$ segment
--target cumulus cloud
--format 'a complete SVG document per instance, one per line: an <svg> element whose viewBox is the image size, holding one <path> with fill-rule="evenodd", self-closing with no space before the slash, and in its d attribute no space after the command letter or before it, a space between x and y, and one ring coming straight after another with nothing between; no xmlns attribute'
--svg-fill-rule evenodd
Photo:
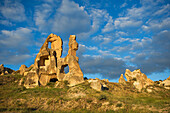
<svg viewBox="0 0 170 113"><path fill-rule="evenodd" d="M0 7L0 11L4 18L8 19L12 21L14 21L21 22L26 20L25 11L24 6L20 3L16 1L9 0L5 0L4 3L4 5Z"/></svg>
<svg viewBox="0 0 170 113"><path fill-rule="evenodd" d="M85 32L78 34L78 36L84 39L90 38L89 37L97 32L107 33L113 31L114 29L113 20L112 16L110 16L108 12L105 10L98 9L92 8L89 10L90 16L90 20L91 18L92 23L90 27L90 31L89 32Z"/></svg>
<svg viewBox="0 0 170 113"><path fill-rule="evenodd" d="M35 22L38 27L40 31L46 31L50 32L61 33L76 34L82 32L86 32L90 30L90 21L89 16L82 6L78 6L80 5L70 0L63 0L60 6L58 4L54 6L49 5L51 4L46 3L36 7L35 15L34 16ZM57 6L57 10L56 8Z"/></svg>
<svg viewBox="0 0 170 113"><path fill-rule="evenodd" d="M2 30L0 36L0 52L1 50L0 61L1 63L10 64L18 64L22 62L31 57L29 54L29 50L28 46L29 47L33 44L32 35L32 30L28 28L18 28L15 30L10 31L8 30ZM5 59L7 60L4 60Z"/></svg>
<svg viewBox="0 0 170 113"><path fill-rule="evenodd" d="M152 42L145 46L150 46L150 48L144 49L137 54L135 54L135 56L131 61L144 71L146 73L158 72L162 72L166 69L170 69L170 60L169 62L170 55L169 50L170 46L169 43L170 39L169 34L170 36L170 31L166 31L168 30L164 31L163 31L156 35L152 37Z"/></svg>

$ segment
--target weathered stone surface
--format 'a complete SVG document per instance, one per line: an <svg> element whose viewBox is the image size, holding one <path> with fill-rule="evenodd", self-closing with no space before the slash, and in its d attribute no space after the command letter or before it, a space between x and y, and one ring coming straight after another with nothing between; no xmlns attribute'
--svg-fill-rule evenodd
<svg viewBox="0 0 170 113"><path fill-rule="evenodd" d="M39 77L35 74L37 73L31 72L27 74L26 79L24 85L26 88L33 88L37 86L39 86Z"/></svg>
<svg viewBox="0 0 170 113"><path fill-rule="evenodd" d="M100 81L96 79L91 79L93 80L88 80L89 84L90 82L90 87L98 91L102 91L102 87L103 87Z"/></svg>
<svg viewBox="0 0 170 113"><path fill-rule="evenodd" d="M140 91L143 89L141 88L146 88L146 86L151 85L155 84L154 83L151 79L147 78L147 76L143 73L141 73L140 69L135 70L132 72L128 69L126 69L125 75L128 82L132 82L135 87L136 88Z"/></svg>
<svg viewBox="0 0 170 113"><path fill-rule="evenodd" d="M119 83L125 84L126 82L123 76L123 75L122 73L119 79Z"/></svg>
<svg viewBox="0 0 170 113"><path fill-rule="evenodd" d="M106 84L105 85L106 81L104 82L101 80L97 78L93 79L86 80L90 83L90 87L98 91L107 90L109 89L107 85Z"/></svg>
<svg viewBox="0 0 170 113"><path fill-rule="evenodd" d="M162 86L167 89L170 89L170 75L168 78L160 83L160 86Z"/></svg>
<svg viewBox="0 0 170 113"><path fill-rule="evenodd" d="M67 80L68 81L70 86L71 86L84 82L83 74L78 63L78 59L80 59L76 56L76 52L78 49L78 44L76 41L76 36L74 35L70 35L69 42L69 47L68 54L65 58L61 58L62 52L62 39L58 36L54 34L50 34L40 49L40 50L35 59L34 65L33 65L31 69L30 68L27 74L26 72L28 71L23 71L26 76L27 78L31 78L28 76L33 76L33 74L29 74L34 72L34 76L38 82L39 83L44 86L48 83L49 83L51 79L55 79L59 81L63 81ZM67 73L65 73L64 68L68 67L67 66L69 67L69 72ZM51 48L48 48L48 44L51 43ZM27 83L29 83L28 80ZM37 83L37 81L35 82Z"/></svg>
<svg viewBox="0 0 170 113"><path fill-rule="evenodd" d="M19 67L20 73L22 75L24 75L24 73L27 67L26 65L21 65L20 69Z"/></svg>

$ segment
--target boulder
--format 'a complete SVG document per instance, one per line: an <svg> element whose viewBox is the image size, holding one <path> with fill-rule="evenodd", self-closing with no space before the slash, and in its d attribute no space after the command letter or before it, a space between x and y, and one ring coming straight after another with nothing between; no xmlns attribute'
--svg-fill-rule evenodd
<svg viewBox="0 0 170 113"><path fill-rule="evenodd" d="M95 79L91 79L93 80L88 80L89 84L90 82L90 87L98 91L102 91L102 87L103 87L100 81Z"/></svg>

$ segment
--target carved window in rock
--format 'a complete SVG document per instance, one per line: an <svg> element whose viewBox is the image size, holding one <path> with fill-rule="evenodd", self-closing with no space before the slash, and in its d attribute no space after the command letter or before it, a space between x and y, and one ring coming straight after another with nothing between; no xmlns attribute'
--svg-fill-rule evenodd
<svg viewBox="0 0 170 113"><path fill-rule="evenodd" d="M69 67L66 63L66 65L62 65L60 72L60 73L67 74L69 71Z"/></svg>
<svg viewBox="0 0 170 113"><path fill-rule="evenodd" d="M48 48L51 49L51 42L48 42Z"/></svg>
<svg viewBox="0 0 170 113"><path fill-rule="evenodd" d="M44 57L40 57L39 66L47 66L45 65L49 64L49 60L48 56L42 56Z"/></svg>

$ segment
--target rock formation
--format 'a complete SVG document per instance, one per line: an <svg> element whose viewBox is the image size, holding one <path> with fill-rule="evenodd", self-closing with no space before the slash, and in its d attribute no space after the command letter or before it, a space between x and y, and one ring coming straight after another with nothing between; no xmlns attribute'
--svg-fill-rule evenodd
<svg viewBox="0 0 170 113"><path fill-rule="evenodd" d="M143 73L141 73L140 69L135 70L132 72L128 69L126 69L125 76L126 76L127 82L131 82L140 92L142 89L142 88L146 88L146 86L151 85L155 84L154 83L151 79L147 78L147 76Z"/></svg>
<svg viewBox="0 0 170 113"><path fill-rule="evenodd" d="M0 75L12 74L11 73L15 71L9 68L3 66L5 65L1 64L0 67Z"/></svg>
<svg viewBox="0 0 170 113"><path fill-rule="evenodd" d="M160 86L162 86L167 89L170 89L170 75L168 78L160 83Z"/></svg>
<svg viewBox="0 0 170 113"><path fill-rule="evenodd" d="M123 75L122 73L119 79L119 83L126 84L126 82L123 76Z"/></svg>
<svg viewBox="0 0 170 113"><path fill-rule="evenodd" d="M19 67L20 73L22 75L24 75L24 73L26 70L27 66L25 65L21 65L20 69Z"/></svg>
<svg viewBox="0 0 170 113"><path fill-rule="evenodd" d="M32 88L40 85L44 86L51 81L55 82L56 81L62 81L66 80L68 81L70 86L75 85L84 81L83 74L78 63L78 57L76 56L76 52L78 49L78 44L76 41L76 36L74 35L70 35L69 42L69 49L68 54L65 58L61 58L62 52L62 44L63 46L62 40L60 37L54 34L50 34L40 49L40 50L35 59L35 60L34 64L31 70L27 72L26 79L24 86L27 88ZM69 72L67 73L64 72L64 68L68 66L69 68ZM51 48L48 48L48 44L51 43Z"/></svg>

